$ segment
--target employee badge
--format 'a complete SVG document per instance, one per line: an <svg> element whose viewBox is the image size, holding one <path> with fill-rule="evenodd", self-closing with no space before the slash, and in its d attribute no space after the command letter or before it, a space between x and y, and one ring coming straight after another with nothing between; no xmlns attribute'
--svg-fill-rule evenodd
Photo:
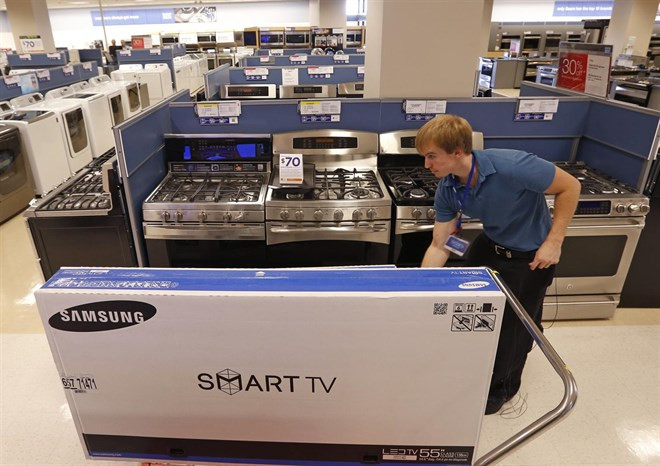
<svg viewBox="0 0 660 466"><path fill-rule="evenodd" d="M443 246L448 250L458 255L459 256L463 256L470 246L470 242L457 236L453 234L447 238Z"/></svg>

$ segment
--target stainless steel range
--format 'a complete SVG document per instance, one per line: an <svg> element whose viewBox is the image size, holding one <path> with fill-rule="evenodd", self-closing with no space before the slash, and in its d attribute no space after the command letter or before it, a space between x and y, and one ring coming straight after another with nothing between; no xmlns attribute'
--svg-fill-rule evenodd
<svg viewBox="0 0 660 466"><path fill-rule="evenodd" d="M272 155L270 134L207 135L187 135L165 134L165 144L169 173L143 203L143 227L150 267L266 267L264 219L264 205Z"/></svg>
<svg viewBox="0 0 660 466"><path fill-rule="evenodd" d="M573 175L581 182L582 189L577 209L562 246L562 258L556 269L556 277L548 290L544 304L544 319L575 319L611 317L618 305L623 285L649 209L648 198L622 183L597 172L580 162L560 162L556 164ZM381 135L381 150L379 169L396 204L396 221L393 238L393 262L400 266L418 266L431 240L434 218L432 210L435 188L432 175L422 167L423 159L415 153L415 131L400 131ZM483 227L478 219L464 219L464 236L471 241L481 232ZM551 214L554 209L554 197L546 196ZM460 259L452 254L448 265L460 264Z"/></svg>
<svg viewBox="0 0 660 466"><path fill-rule="evenodd" d="M390 238L391 201L377 171L378 134L368 132L335 130L320 130L277 134L273 136L274 176L266 201L266 229L269 263L273 266L299 266L381 264L387 263ZM303 154L305 163L315 165L307 173L303 186L295 187L276 186L279 171L278 154Z"/></svg>
<svg viewBox="0 0 660 466"><path fill-rule="evenodd" d="M69 266L128 267L137 265L123 191L120 183L116 157L113 149L84 167L78 174L27 210L24 215L28 225L41 269L45 279L50 278L61 266Z"/></svg>

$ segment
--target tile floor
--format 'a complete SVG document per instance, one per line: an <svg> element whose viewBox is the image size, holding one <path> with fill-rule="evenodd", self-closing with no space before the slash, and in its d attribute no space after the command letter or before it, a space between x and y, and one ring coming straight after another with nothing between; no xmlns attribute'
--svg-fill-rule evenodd
<svg viewBox="0 0 660 466"><path fill-rule="evenodd" d="M575 376L579 391L578 403L572 413L563 421L502 460L501 465L660 465L660 309L619 309L612 320L546 323L546 335ZM115 465L120 463L85 460L34 303L32 292L42 282L23 219L18 215L0 226L0 465ZM485 417L477 456L480 456L555 406L562 396L562 383L536 347L532 352L524 376L521 396L506 405L499 414Z"/></svg>

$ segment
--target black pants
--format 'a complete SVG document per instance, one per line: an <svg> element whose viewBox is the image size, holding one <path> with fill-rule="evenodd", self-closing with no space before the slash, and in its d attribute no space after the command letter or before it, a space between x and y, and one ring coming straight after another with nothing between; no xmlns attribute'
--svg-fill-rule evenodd
<svg viewBox="0 0 660 466"><path fill-rule="evenodd" d="M542 310L545 293L554 276L554 266L544 269L530 270L529 263L533 260L524 258L509 258L497 254L491 241L482 233L473 242L468 253L467 266L487 266L499 272L501 277L537 325L541 328ZM528 353L532 348L533 340L507 301L504 313L490 388L489 397L496 397L512 398L520 388L522 374Z"/></svg>

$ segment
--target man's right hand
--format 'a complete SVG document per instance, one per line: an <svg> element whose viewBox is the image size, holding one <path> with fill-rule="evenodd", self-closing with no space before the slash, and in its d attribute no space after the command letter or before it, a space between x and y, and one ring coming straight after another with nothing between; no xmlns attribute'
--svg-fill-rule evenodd
<svg viewBox="0 0 660 466"><path fill-rule="evenodd" d="M433 232L433 239L425 254L420 267L443 267L448 259L450 252L444 246L449 236L456 230L457 218L455 218L447 222L435 222Z"/></svg>

